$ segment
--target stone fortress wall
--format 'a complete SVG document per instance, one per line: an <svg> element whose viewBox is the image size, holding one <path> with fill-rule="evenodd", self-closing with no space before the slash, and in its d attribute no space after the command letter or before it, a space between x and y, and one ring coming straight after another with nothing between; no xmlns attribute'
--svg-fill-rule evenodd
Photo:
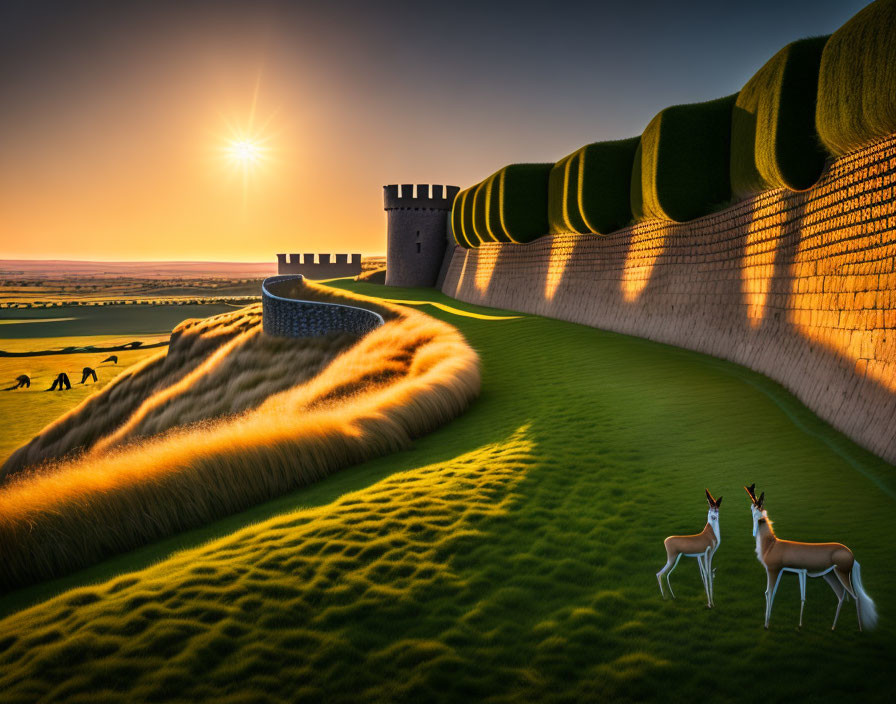
<svg viewBox="0 0 896 704"><path fill-rule="evenodd" d="M749 367L780 382L823 419L887 461L896 463L896 134L836 160L813 188L800 193L783 188L765 192L718 212L684 223L655 220L642 222L604 236L589 234L558 234L524 245L485 242L478 249L454 248L442 291L463 301L548 316L646 338L714 355Z"/></svg>
<svg viewBox="0 0 896 704"><path fill-rule="evenodd" d="M377 313L363 308L338 304L300 300L303 276L290 276L267 277L262 284L263 330L266 334L278 337L312 337L325 335L334 332L346 332L362 335L384 324L383 318Z"/></svg>
<svg viewBox="0 0 896 704"><path fill-rule="evenodd" d="M336 254L331 262L331 254L317 254L318 260L315 264L315 253L307 253L303 254L278 254L278 275L301 275L307 278L317 280L352 276L356 276L361 273L361 261L362 255L358 253L350 254Z"/></svg>
<svg viewBox="0 0 896 704"><path fill-rule="evenodd" d="M391 286L430 287L436 284L448 244L447 220L459 188L454 186L420 184L384 185L384 207L387 213L387 259L386 284Z"/></svg>

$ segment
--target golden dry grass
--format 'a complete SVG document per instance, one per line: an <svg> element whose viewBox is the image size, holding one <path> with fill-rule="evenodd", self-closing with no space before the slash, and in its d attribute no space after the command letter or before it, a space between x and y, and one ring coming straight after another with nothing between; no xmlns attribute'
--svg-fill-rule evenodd
<svg viewBox="0 0 896 704"><path fill-rule="evenodd" d="M378 284L385 284L386 267L384 266L373 269L369 269L356 276L354 280L360 282Z"/></svg>
<svg viewBox="0 0 896 704"><path fill-rule="evenodd" d="M5 569L0 577L0 588L7 589L65 573L158 538L199 525L312 482L343 467L409 446L410 441L459 415L479 392L480 378L478 357L455 328L422 314L380 304L372 307L389 312L391 320L336 357L319 375L283 390L270 377L260 382L272 393L253 408L217 419L201 420L208 395L223 368L248 358L261 365L261 349L248 343L263 338L236 313L219 322L223 329L239 328L241 337L231 337L206 353L197 365L181 359L165 384L164 359L150 360L94 398L123 396L129 380L133 393L114 405L121 411L116 423L109 410L95 419L87 407L103 408L102 402L87 403L47 430L56 438L51 447L65 451L63 439L74 440L88 451L78 458L22 473L0 489L0 541ZM217 326L211 321L183 326L176 341L209 335ZM309 285L303 295L359 303L359 299ZM260 400L248 387L240 398L250 404ZM198 421L184 427L179 421Z"/></svg>

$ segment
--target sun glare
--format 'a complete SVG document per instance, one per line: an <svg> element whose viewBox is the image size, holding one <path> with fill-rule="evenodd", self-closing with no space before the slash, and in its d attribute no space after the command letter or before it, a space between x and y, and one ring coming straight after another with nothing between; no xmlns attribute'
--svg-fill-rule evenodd
<svg viewBox="0 0 896 704"><path fill-rule="evenodd" d="M262 160L266 150L258 141L251 139L235 139L230 142L226 149L227 155L232 162L240 166L246 167L258 164Z"/></svg>

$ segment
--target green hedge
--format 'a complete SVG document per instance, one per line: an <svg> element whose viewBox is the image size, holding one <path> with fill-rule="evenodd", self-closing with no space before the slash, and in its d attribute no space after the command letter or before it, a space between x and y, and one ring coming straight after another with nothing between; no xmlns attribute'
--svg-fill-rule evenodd
<svg viewBox="0 0 896 704"><path fill-rule="evenodd" d="M488 228L494 240L518 243L527 243L548 234L548 196L549 178L553 163L509 164L491 177L490 202Z"/></svg>
<svg viewBox="0 0 896 704"><path fill-rule="evenodd" d="M737 94L707 102L674 106L664 109L649 123L642 136L636 151L631 180L631 212L640 220L657 218L682 222L704 215L731 199L729 168L732 113Z"/></svg>
<svg viewBox="0 0 896 704"><path fill-rule="evenodd" d="M829 37L823 36L793 42L782 49L757 72L738 94L732 119L730 178L732 194L739 199L762 191L785 187L794 190L805 190L815 183L822 174L826 157L815 128L815 111L819 69L823 49Z"/></svg>
<svg viewBox="0 0 896 704"><path fill-rule="evenodd" d="M452 209L452 228L455 240L457 244L465 248L472 248L478 246L478 241L474 241L472 234L472 196L475 186L459 191L455 199Z"/></svg>
<svg viewBox="0 0 896 704"><path fill-rule="evenodd" d="M883 137L896 133L896 0L878 0L859 12L831 36L823 51L819 76L816 127L822 141L831 154L837 156L853 151Z"/></svg>
<svg viewBox="0 0 896 704"><path fill-rule="evenodd" d="M499 191L497 182L500 177L501 172L499 171L481 182L476 188L474 206L474 225L475 233L480 242L510 242L501 230L499 224L496 228L495 218L499 208Z"/></svg>
<svg viewBox="0 0 896 704"><path fill-rule="evenodd" d="M548 233L547 205L548 201L548 182L550 171L554 164L515 164L504 167L481 182L461 192L456 199L452 214L452 221L456 233L455 238L462 247L477 247L486 242L527 243Z"/></svg>
<svg viewBox="0 0 896 704"><path fill-rule="evenodd" d="M640 137L622 140L589 144L558 161L550 171L548 207L549 229L551 234L570 232L608 234L626 225L632 218L630 194L632 168Z"/></svg>

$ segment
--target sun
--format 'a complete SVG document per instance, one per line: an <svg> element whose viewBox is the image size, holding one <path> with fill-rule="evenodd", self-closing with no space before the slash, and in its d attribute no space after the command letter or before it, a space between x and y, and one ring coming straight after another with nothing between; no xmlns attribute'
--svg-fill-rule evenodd
<svg viewBox="0 0 896 704"><path fill-rule="evenodd" d="M225 152L227 156L234 164L246 168L256 165L262 161L266 152L266 148L257 140L249 138L238 138L230 141L226 147Z"/></svg>

